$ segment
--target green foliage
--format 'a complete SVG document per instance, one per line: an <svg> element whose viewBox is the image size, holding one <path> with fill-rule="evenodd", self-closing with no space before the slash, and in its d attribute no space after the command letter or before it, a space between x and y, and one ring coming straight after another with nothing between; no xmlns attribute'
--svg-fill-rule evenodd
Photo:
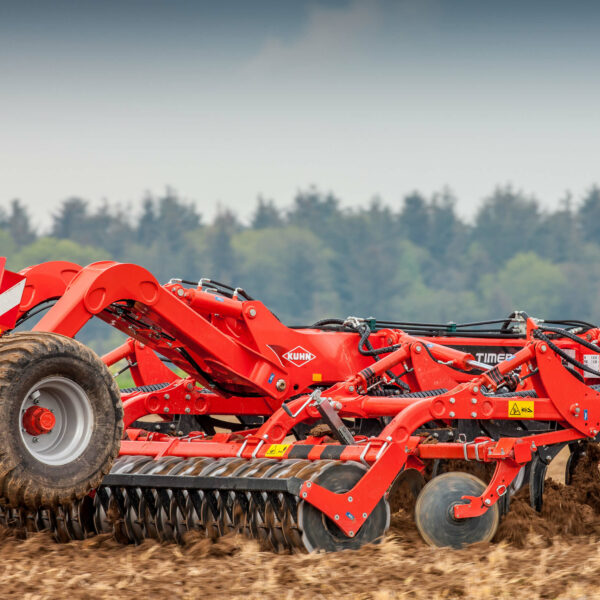
<svg viewBox="0 0 600 600"><path fill-rule="evenodd" d="M585 240L596 244L600 244L600 187L594 186L587 195L581 208L579 214L583 236Z"/></svg>
<svg viewBox="0 0 600 600"><path fill-rule="evenodd" d="M48 260L69 260L82 264L109 259L140 264L150 270L162 283L175 276L195 281L205 276L241 288L263 302L286 323L305 324L325 317L368 316L391 320L462 321L504 317L516 308L540 317L600 321L600 188L593 186L577 206L568 195L556 211L541 211L538 202L509 187L497 188L481 205L472 224L460 218L455 209L456 200L447 189L429 198L414 191L395 209L376 199L360 209L341 209L339 198L312 187L298 193L287 211L279 209L273 201L259 198L249 225L243 225L232 211L221 208L211 223L205 224L193 203L181 200L172 189L157 197L146 196L139 208L117 207L105 203L93 210L87 201L77 198L66 199L53 216L51 236L35 234L26 207L16 200L0 211L0 254L8 257L9 268L16 269ZM110 327L90 323L80 337L103 352L121 340Z"/></svg>
<svg viewBox="0 0 600 600"><path fill-rule="evenodd" d="M52 260L62 260L74 262L81 265L86 265L99 260L109 260L111 256L109 251L102 248L98 248L86 245L82 245L74 241L67 239L58 239L51 237L42 237L18 251L8 255L8 267L14 269L20 269L25 267Z"/></svg>
<svg viewBox="0 0 600 600"><path fill-rule="evenodd" d="M9 268L12 264L14 269L14 260L12 260L17 251L17 245L9 231L5 229L0 229L0 255L8 258Z"/></svg>
<svg viewBox="0 0 600 600"><path fill-rule="evenodd" d="M562 305L569 293L567 278L559 266L541 258L532 252L518 254L511 258L496 275L487 275L482 278L482 297L486 306L495 310L500 314L506 314L513 310L524 310L532 315L542 315L548 318L559 318L563 308L568 308Z"/></svg>
<svg viewBox="0 0 600 600"><path fill-rule="evenodd" d="M252 294L263 301L282 319L288 322L292 321L298 324L319 318L324 314L337 314L339 307L338 299L332 288L332 268L331 264L332 252L311 231L290 225L285 230L285 234L278 228L271 228L254 231L244 231L235 236L232 247L236 257L236 267L240 274L239 283Z"/></svg>

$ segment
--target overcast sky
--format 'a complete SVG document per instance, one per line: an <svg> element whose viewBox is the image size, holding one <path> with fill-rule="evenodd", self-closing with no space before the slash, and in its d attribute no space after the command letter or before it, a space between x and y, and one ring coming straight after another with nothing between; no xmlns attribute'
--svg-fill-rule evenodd
<svg viewBox="0 0 600 600"><path fill-rule="evenodd" d="M346 205L358 205L377 195L396 207L404 194L416 188L428 194L447 185L458 195L460 212L468 216L495 184L511 183L554 207L568 188L578 197L595 182L600 182L600 2L415 0L213 1L152 0L0 1L0 204L18 196L33 208L40 224L59 201L73 194L95 201L137 202L147 190L158 194L169 184L210 218L218 202L249 216L258 193L288 206L295 192L312 184L337 194Z"/></svg>

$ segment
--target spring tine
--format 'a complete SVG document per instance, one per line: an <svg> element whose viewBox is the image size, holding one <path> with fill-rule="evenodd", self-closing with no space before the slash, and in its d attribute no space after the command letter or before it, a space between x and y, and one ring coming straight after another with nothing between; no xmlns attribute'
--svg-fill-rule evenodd
<svg viewBox="0 0 600 600"><path fill-rule="evenodd" d="M296 497L291 494L286 493L282 496L284 497L285 507L285 511L293 512L296 510L298 501L297 502L297 497Z"/></svg>
<svg viewBox="0 0 600 600"><path fill-rule="evenodd" d="M248 496L246 492L238 491L236 493L236 498L240 504L243 511L246 513L249 511L249 500Z"/></svg>
<svg viewBox="0 0 600 600"><path fill-rule="evenodd" d="M189 490L188 495L191 501L196 513L198 519L202 520L202 510L203 496L201 499L199 490ZM201 495L204 496L204 494Z"/></svg>
<svg viewBox="0 0 600 600"><path fill-rule="evenodd" d="M103 488L99 488L97 493L94 498L93 503L93 517L94 529L99 533L109 533L112 529L108 521L107 515L108 497L107 495L105 496L106 504L101 501L100 492L106 492Z"/></svg>
<svg viewBox="0 0 600 600"><path fill-rule="evenodd" d="M182 510L180 504L176 498L176 495L174 494L170 505L168 518L172 528L171 537L172 540L179 544L183 543L183 535L188 531L185 514Z"/></svg>
<svg viewBox="0 0 600 600"><path fill-rule="evenodd" d="M137 488L126 487L126 493L129 504L130 507L134 510L135 514L139 517L139 513L138 512L139 508L140 496Z"/></svg>
<svg viewBox="0 0 600 600"><path fill-rule="evenodd" d="M110 493L109 489L102 486L97 489L96 496L98 498L105 512L108 510L109 498Z"/></svg>
<svg viewBox="0 0 600 600"><path fill-rule="evenodd" d="M118 488L111 488L112 493L111 497L117 504L119 511L122 516L125 512L125 500L122 489Z"/></svg>
<svg viewBox="0 0 600 600"><path fill-rule="evenodd" d="M269 503L272 508L277 519L281 519L283 515L283 502L280 498L280 493L270 493L267 498Z"/></svg>
<svg viewBox="0 0 600 600"><path fill-rule="evenodd" d="M170 505L170 493L172 493L169 489L169 491L163 488L156 490L157 496L158 496L158 500L161 506L167 513ZM154 515L159 510L158 508Z"/></svg>
<svg viewBox="0 0 600 600"><path fill-rule="evenodd" d="M157 509L154 494L152 488L142 488L142 494L145 504L152 515L156 514Z"/></svg>
<svg viewBox="0 0 600 600"><path fill-rule="evenodd" d="M111 496L107 513L108 520L112 525L112 532L115 539L120 543L127 544L135 540L130 536L127 530L127 526L129 522L128 515L124 510L120 510L119 505L115 497Z"/></svg>
<svg viewBox="0 0 600 600"><path fill-rule="evenodd" d="M37 511L36 526L38 532L50 531L54 531L54 516L52 511L48 509L40 509Z"/></svg>
<svg viewBox="0 0 600 600"><path fill-rule="evenodd" d="M97 533L94 522L94 505L93 500L90 496L86 496L75 504L68 513L69 517L67 524L71 528L74 539L85 539Z"/></svg>
<svg viewBox="0 0 600 600"><path fill-rule="evenodd" d="M265 499L263 495L265 493L258 491L250 492L253 502L258 510L259 517L264 521L265 511Z"/></svg>
<svg viewBox="0 0 600 600"><path fill-rule="evenodd" d="M54 536L56 540L60 543L66 543L72 540L67 527L65 512L63 506L58 506L54 513Z"/></svg>
<svg viewBox="0 0 600 600"><path fill-rule="evenodd" d="M212 490L206 490L204 495L208 505L214 518L218 519L220 513L218 500L216 496L216 492Z"/></svg>
<svg viewBox="0 0 600 600"><path fill-rule="evenodd" d="M79 509L82 501L78 501L65 510L65 519L67 531L71 540L80 540L85 539L85 532L83 527L80 522L79 513Z"/></svg>
<svg viewBox="0 0 600 600"><path fill-rule="evenodd" d="M28 532L35 532L36 530L36 512L34 511L27 511L25 517L25 530Z"/></svg>
<svg viewBox="0 0 600 600"><path fill-rule="evenodd" d="M173 496L180 511L184 512L185 510L186 498L184 490L176 489L177 490L173 490Z"/></svg>
<svg viewBox="0 0 600 600"><path fill-rule="evenodd" d="M220 496L221 502L221 506L225 514L228 518L231 523L233 519L233 510L232 495L227 491L223 491Z"/></svg>

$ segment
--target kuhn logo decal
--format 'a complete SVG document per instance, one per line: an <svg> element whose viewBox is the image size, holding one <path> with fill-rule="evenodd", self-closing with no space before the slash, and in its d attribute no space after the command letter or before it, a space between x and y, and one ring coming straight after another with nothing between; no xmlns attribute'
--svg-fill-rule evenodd
<svg viewBox="0 0 600 600"><path fill-rule="evenodd" d="M291 363L298 367L302 366L313 360L316 356L302 347L298 346L282 355L283 357Z"/></svg>

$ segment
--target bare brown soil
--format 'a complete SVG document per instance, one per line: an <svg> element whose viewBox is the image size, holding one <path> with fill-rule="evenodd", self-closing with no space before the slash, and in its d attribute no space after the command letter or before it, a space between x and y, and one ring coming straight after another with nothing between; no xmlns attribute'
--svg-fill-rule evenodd
<svg viewBox="0 0 600 600"><path fill-rule="evenodd" d="M539 515L529 507L524 491L514 499L493 543L474 545L460 551L431 548L422 543L409 514L401 511L393 516L390 534L382 544L357 551L326 555L278 555L261 551L256 543L237 537L227 537L215 542L190 534L185 546L162 546L151 540L137 547L119 545L107 535L59 546L46 534L35 534L25 540L17 539L12 532L0 529L0 598L38 599L193 598L297 599L339 598L384 600L394 598L429 599L583 599L599 598L600 558L600 479L596 453L590 453L578 468L575 484L569 488L548 479L543 512ZM558 479L563 472L555 468L551 474Z"/></svg>
<svg viewBox="0 0 600 600"><path fill-rule="evenodd" d="M545 598L596 598L600 571L600 549L595 535L549 541L540 536L530 535L523 547L516 547L505 542L473 546L459 551L430 548L421 541L409 518L399 515L394 517L393 534L381 545L333 555L277 555L260 551L255 543L236 537L224 538L216 543L192 537L184 547L162 546L150 540L139 546L121 546L105 535L82 542L58 545L48 535L36 534L26 540L17 540L6 531L0 532L0 598L38 599L191 598L261 598L274 600L308 598L353 598L381 600L392 598L438 599Z"/></svg>

